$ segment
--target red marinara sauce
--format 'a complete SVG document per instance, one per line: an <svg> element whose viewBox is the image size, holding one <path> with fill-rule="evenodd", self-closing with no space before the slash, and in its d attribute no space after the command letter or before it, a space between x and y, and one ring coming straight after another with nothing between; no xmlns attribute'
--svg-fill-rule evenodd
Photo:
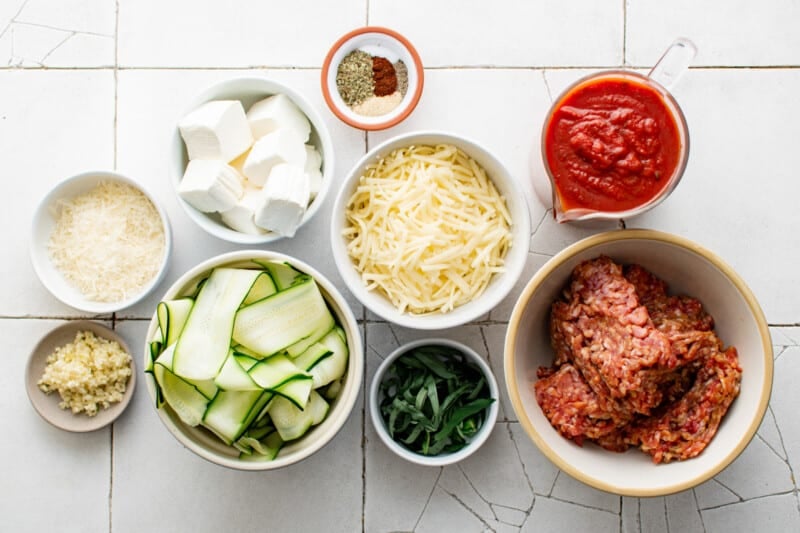
<svg viewBox="0 0 800 533"><path fill-rule="evenodd" d="M558 103L546 128L545 137L546 158L563 210L576 209L616 212L636 208L656 197L669 183L682 157L681 139L675 117L660 93L645 82L620 76L606 76L588 80L572 89Z"/></svg>

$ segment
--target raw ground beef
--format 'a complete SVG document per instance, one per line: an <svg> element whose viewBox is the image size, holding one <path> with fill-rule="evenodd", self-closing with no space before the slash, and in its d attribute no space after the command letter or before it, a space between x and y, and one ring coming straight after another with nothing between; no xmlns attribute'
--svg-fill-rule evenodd
<svg viewBox="0 0 800 533"><path fill-rule="evenodd" d="M556 353L554 367L540 369L535 388L537 399L546 417L561 434L580 444L587 438L608 449L619 451L635 446L652 455L655 463L694 457L708 444L730 404L738 393L741 374L735 348L726 349L713 331L713 320L695 298L668 295L666 283L638 265L621 267L605 256L578 264L561 299L552 305L550 325L551 341Z"/></svg>

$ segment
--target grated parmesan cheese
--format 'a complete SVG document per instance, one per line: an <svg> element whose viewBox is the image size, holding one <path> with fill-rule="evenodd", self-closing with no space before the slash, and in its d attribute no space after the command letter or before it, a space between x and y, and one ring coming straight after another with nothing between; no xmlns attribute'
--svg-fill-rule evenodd
<svg viewBox="0 0 800 533"><path fill-rule="evenodd" d="M134 296L157 275L165 252L165 232L159 213L149 199L135 187L124 183L109 181L101 183L88 193L69 199L59 200L56 207L56 224L47 246L53 263L69 283L75 287L89 300L100 302L120 302Z"/></svg>
<svg viewBox="0 0 800 533"><path fill-rule="evenodd" d="M127 386L127 382L132 373L130 364L131 358L118 342L95 336L92 331L78 331L73 342L57 348L47 357L45 371L38 383L39 388L46 393L58 391L62 400L58 405L63 409L69 409L76 414L84 411L89 417L97 415L99 407L106 409L113 403L121 401Z"/></svg>
<svg viewBox="0 0 800 533"><path fill-rule="evenodd" d="M481 295L495 274L504 271L504 258L511 245L511 220L505 201L481 167L461 150L451 145L413 146L397 150L368 167L347 205L344 235L348 241L347 250L368 289L381 291L402 312L417 314L448 312Z"/></svg>

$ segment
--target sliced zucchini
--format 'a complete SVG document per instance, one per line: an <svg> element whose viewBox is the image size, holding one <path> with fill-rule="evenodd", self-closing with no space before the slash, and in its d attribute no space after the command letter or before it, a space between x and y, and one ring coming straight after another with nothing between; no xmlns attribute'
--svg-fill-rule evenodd
<svg viewBox="0 0 800 533"><path fill-rule="evenodd" d="M183 378L202 380L214 379L226 359L230 346L231 332L237 310L258 276L260 271L228 268L219 268L214 270L200 291L181 335L177 342L172 371Z"/></svg>
<svg viewBox="0 0 800 533"><path fill-rule="evenodd" d="M290 264L267 261L254 260L254 262L264 268L271 276L276 286L278 291L283 291L294 285L303 278L308 278L309 276L291 266Z"/></svg>
<svg viewBox="0 0 800 533"><path fill-rule="evenodd" d="M284 355L278 354L260 361L248 370L249 377L259 386L268 390L274 390L278 388L282 385L292 380L301 379L311 379L310 375L299 368L289 359Z"/></svg>
<svg viewBox="0 0 800 533"><path fill-rule="evenodd" d="M185 378L178 376L184 381L195 387L197 390L209 400L213 399L216 396L218 389L213 379L205 380L198 380ZM173 373L174 359L176 344L172 344L163 351L155 361L155 366L161 366Z"/></svg>
<svg viewBox="0 0 800 533"><path fill-rule="evenodd" d="M325 417L329 408L327 402L315 391L311 391L306 409L302 410L291 402L281 397L276 397L273 401L269 413L278 433L285 442L303 436L311 426L320 423Z"/></svg>
<svg viewBox="0 0 800 533"><path fill-rule="evenodd" d="M288 400L301 409L305 408L309 400L309 396L312 391L313 382L311 376L295 379L288 382L274 390L276 394Z"/></svg>
<svg viewBox="0 0 800 533"><path fill-rule="evenodd" d="M264 405L272 398L273 394L269 392L260 390L254 391L232 391L220 390L216 397L209 403L202 420L202 424L218 436L228 445L236 441L260 412Z"/></svg>
<svg viewBox="0 0 800 533"><path fill-rule="evenodd" d="M284 443L278 432L273 430L269 435L262 439L256 440L254 444L251 440L247 442L252 452L248 454L240 454L239 458L246 461L271 461L277 456Z"/></svg>
<svg viewBox="0 0 800 533"><path fill-rule="evenodd" d="M233 328L233 340L258 354L274 354L301 341L311 344L320 338L335 325L334 318L327 307L316 283L310 277L296 285L241 309L236 313ZM306 350L306 346L292 355L298 355Z"/></svg>
<svg viewBox="0 0 800 533"><path fill-rule="evenodd" d="M193 427L201 423L210 400L199 392L196 387L177 376L163 365L157 364L153 367L156 380L159 384L165 401L179 417L183 423Z"/></svg>
<svg viewBox="0 0 800 533"><path fill-rule="evenodd" d="M331 356L322 359L308 370L314 380L314 388L319 388L343 377L346 371L349 354L348 347L339 332L340 328L336 327L318 342L332 352Z"/></svg>
<svg viewBox="0 0 800 533"><path fill-rule="evenodd" d="M194 299L186 297L174 300L164 301L160 302L157 307L157 317L164 345L168 346L176 342L181 334L194 304Z"/></svg>
<svg viewBox="0 0 800 533"><path fill-rule="evenodd" d="M246 306L269 296L277 292L277 288L272 278L268 272L261 272L254 283L241 305Z"/></svg>
<svg viewBox="0 0 800 533"><path fill-rule="evenodd" d="M261 388L250 376L237 360L233 350L230 350L228 355L219 373L214 379L215 385L221 389L231 391L247 391L260 390Z"/></svg>

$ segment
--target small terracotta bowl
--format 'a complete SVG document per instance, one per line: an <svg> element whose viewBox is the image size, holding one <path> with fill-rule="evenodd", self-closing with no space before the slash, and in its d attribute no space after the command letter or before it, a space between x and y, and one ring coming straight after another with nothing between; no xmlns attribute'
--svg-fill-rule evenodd
<svg viewBox="0 0 800 533"><path fill-rule="evenodd" d="M351 31L339 39L331 48L324 61L321 76L321 83L324 99L331 110L337 117L350 126L364 130L383 130L399 124L414 110L422 93L424 78L423 66L419 56L412 44L403 36L392 30L380 27L368 26ZM361 50L373 56L384 57L393 63L400 60L406 65L408 74L408 87L400 103L390 111L384 114L373 116L359 114L349 107L342 98L337 87L337 75L340 64L344 58L355 50Z"/></svg>

